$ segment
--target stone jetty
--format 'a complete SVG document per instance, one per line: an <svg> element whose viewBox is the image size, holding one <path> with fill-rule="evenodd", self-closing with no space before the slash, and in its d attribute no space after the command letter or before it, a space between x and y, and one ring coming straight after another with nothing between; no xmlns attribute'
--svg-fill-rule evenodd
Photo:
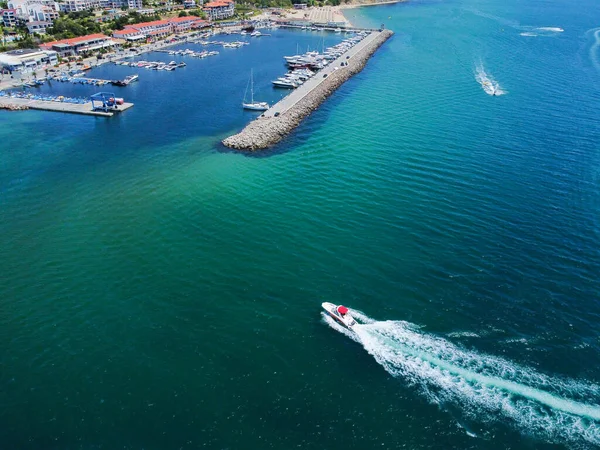
<svg viewBox="0 0 600 450"><path fill-rule="evenodd" d="M267 148L279 142L300 124L302 120L318 107L328 97L348 79L362 70L365 66L368 60L383 43L394 34L389 30L374 32L357 45L354 53L351 48L347 53L352 53L351 55L345 54L331 64L336 67L327 67L328 72L325 79L321 71L315 75L319 80L316 85L308 86L308 82L278 103L258 118L246 126L242 131L223 140L225 146L238 150L255 151ZM292 98L295 93L297 98Z"/></svg>
<svg viewBox="0 0 600 450"><path fill-rule="evenodd" d="M0 103L0 109L11 110L9 111L27 110L30 108L29 107L25 105L17 105L8 103Z"/></svg>

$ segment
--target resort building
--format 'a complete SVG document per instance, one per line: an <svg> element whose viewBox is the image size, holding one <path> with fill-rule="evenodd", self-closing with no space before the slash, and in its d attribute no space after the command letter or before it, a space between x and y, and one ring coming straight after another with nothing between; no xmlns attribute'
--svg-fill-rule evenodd
<svg viewBox="0 0 600 450"><path fill-rule="evenodd" d="M47 27L45 22L51 23L59 17L58 6L56 2L48 0L11 0L7 3L9 8L5 10L0 10L2 14L2 21L4 25L12 27L16 26L20 23L27 25L30 32L43 33Z"/></svg>
<svg viewBox="0 0 600 450"><path fill-rule="evenodd" d="M146 39L156 39L167 36L171 34L204 27L208 26L207 22L199 18L198 17L178 17L156 21L140 23L126 26L123 30L116 31L112 34L114 38L123 39L130 41L136 41Z"/></svg>
<svg viewBox="0 0 600 450"><path fill-rule="evenodd" d="M234 12L235 4L233 0L218 0L205 4L203 9L206 13L210 20L221 20L229 18L233 16Z"/></svg>
<svg viewBox="0 0 600 450"><path fill-rule="evenodd" d="M99 0L65 0L60 4L60 10L64 12L77 12L92 9L100 8L103 2Z"/></svg>
<svg viewBox="0 0 600 450"><path fill-rule="evenodd" d="M35 21L51 22L51 23L59 17L59 12L51 7L49 6L38 4L34 4L29 6L29 14L30 22Z"/></svg>
<svg viewBox="0 0 600 450"><path fill-rule="evenodd" d="M154 15L156 12L156 10L152 8L145 8L143 9L138 9L137 12L138 13L142 15Z"/></svg>
<svg viewBox="0 0 600 450"><path fill-rule="evenodd" d="M46 34L46 29L52 26L52 22L48 21L31 21L26 24L28 30L30 34Z"/></svg>
<svg viewBox="0 0 600 450"><path fill-rule="evenodd" d="M25 14L28 6L33 5L41 5L50 7L58 11L58 5L56 1L52 0L7 0L8 9L9 8L17 9L20 13Z"/></svg>
<svg viewBox="0 0 600 450"><path fill-rule="evenodd" d="M2 16L2 20L5 27L14 27L17 25L18 21L17 13L16 9L4 9L0 10Z"/></svg>
<svg viewBox="0 0 600 450"><path fill-rule="evenodd" d="M142 15L143 16L150 16L154 14L156 14L156 10L153 8L145 8L143 9L139 9L138 8L137 13Z"/></svg>
<svg viewBox="0 0 600 450"><path fill-rule="evenodd" d="M40 48L44 50L54 50L61 56L74 56L84 52L87 52L101 49L114 47L116 44L111 38L103 34L94 34L75 38L67 39L41 44Z"/></svg>
<svg viewBox="0 0 600 450"><path fill-rule="evenodd" d="M50 51L35 49L21 49L7 52L0 54L0 69L7 70L11 72L26 73L51 65L54 65L58 63L57 53L54 51Z"/></svg>
<svg viewBox="0 0 600 450"><path fill-rule="evenodd" d="M184 0L183 3L184 8L188 9L190 8L194 8L196 7L196 3L195 0Z"/></svg>

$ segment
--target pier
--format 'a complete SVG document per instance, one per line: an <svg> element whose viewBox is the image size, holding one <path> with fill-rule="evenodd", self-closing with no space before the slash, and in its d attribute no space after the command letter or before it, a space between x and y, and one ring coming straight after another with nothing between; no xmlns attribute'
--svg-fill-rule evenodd
<svg viewBox="0 0 600 450"><path fill-rule="evenodd" d="M254 151L267 148L279 142L294 129L329 96L340 86L351 77L362 70L369 59L375 52L393 33L389 30L373 31L356 45L344 53L318 73L245 127L240 133L231 136L222 141L225 146L239 150Z"/></svg>
<svg viewBox="0 0 600 450"><path fill-rule="evenodd" d="M91 101L85 103L79 104L51 101L38 100L26 98L15 98L5 97L0 99L0 109L8 109L17 110L30 109L68 113L96 116L111 117L116 113L124 111L134 106L134 103L125 103L118 105L118 109L105 111L106 110L93 109Z"/></svg>

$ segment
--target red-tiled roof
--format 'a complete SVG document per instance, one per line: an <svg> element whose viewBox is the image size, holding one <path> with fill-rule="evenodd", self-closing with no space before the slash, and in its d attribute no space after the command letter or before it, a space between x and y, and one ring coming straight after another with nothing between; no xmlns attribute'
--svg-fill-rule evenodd
<svg viewBox="0 0 600 450"><path fill-rule="evenodd" d="M221 7L228 6L233 3L234 3L234 0L215 0L217 1L210 2L204 5L205 8Z"/></svg>
<svg viewBox="0 0 600 450"><path fill-rule="evenodd" d="M157 26L168 25L170 20L166 19L162 19L164 20L160 20L148 22L142 22L131 25L126 26L125 28L132 27L137 27L139 28L151 26Z"/></svg>
<svg viewBox="0 0 600 450"><path fill-rule="evenodd" d="M196 17L176 17L169 20L169 21L173 23L178 23L191 21L202 20Z"/></svg>
<svg viewBox="0 0 600 450"><path fill-rule="evenodd" d="M141 31L136 28L132 27L128 27L123 30L118 30L113 33L113 35L124 36L126 36L132 34L137 34Z"/></svg>
<svg viewBox="0 0 600 450"><path fill-rule="evenodd" d="M98 33L74 38L60 40L46 43L39 46L45 48L50 48L54 45L61 44L67 44L72 46L92 40L103 39L110 39L109 37L103 34Z"/></svg>
<svg viewBox="0 0 600 450"><path fill-rule="evenodd" d="M220 1L216 1L208 3L204 5L204 8L212 8L225 7L229 6L229 3L224 2L219 0Z"/></svg>

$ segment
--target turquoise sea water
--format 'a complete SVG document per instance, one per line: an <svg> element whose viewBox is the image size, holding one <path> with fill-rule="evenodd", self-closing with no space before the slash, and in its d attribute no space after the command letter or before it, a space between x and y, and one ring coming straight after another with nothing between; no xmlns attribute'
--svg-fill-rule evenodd
<svg viewBox="0 0 600 450"><path fill-rule="evenodd" d="M599 5L589 0L536 2L455 0L450 2L426 1L351 10L348 14L356 24L388 27L396 31L360 74L350 80L278 147L258 155L245 155L223 149L219 140L241 128L252 116L238 107L252 66L259 100L275 101L282 92L272 90L268 81L283 72L282 55L335 42L340 36L283 31L206 60L186 60L188 67L171 73L140 71L140 82L117 91L137 106L112 120L38 112L0 112L0 449L184 448L323 449L415 448L504 449L597 448L600 444L600 281L599 102L600 98ZM321 301L347 304L365 323L350 337L320 316ZM91 75L117 79L135 70L105 65ZM82 96L93 88L57 84L44 90ZM498 83L503 95L489 96L486 83ZM143 59L174 59L156 53Z"/></svg>

